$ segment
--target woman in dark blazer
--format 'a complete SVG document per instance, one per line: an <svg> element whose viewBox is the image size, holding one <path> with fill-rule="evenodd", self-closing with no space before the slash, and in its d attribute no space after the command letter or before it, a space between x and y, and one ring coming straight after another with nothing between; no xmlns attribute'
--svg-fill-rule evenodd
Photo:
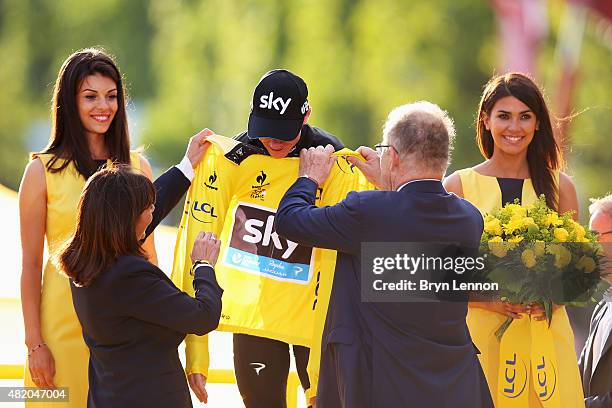
<svg viewBox="0 0 612 408"><path fill-rule="evenodd" d="M83 330L84 339L90 351L88 408L187 407L192 406L184 371L178 356L177 348L187 333L203 335L215 329L220 318L222 289L218 285L213 268L219 253L220 241L210 234L199 234L192 252L195 298L180 291L162 271L146 259L141 245L145 237L172 207L168 202L177 203L170 186L160 189L159 206L165 209L154 211L155 187L146 177L123 165L96 172L87 182L79 203L76 233L59 256L60 266L72 280L72 296L75 309Z"/></svg>

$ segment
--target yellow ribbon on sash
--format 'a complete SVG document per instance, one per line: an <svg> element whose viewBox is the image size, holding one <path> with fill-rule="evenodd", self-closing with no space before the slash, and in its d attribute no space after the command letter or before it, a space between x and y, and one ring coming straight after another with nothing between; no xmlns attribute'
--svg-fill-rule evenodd
<svg viewBox="0 0 612 408"><path fill-rule="evenodd" d="M559 381L559 365L555 350L555 345L552 331L549 329L547 320L541 321L537 321L534 319L530 319L531 339L531 357L532 387L541 404L545 408L561 408L561 403Z"/></svg>
<svg viewBox="0 0 612 408"><path fill-rule="evenodd" d="M499 358L500 358L498 378L497 403L497 408L524 408L529 406L530 380L531 355L530 328L530 320L525 316L520 319L515 319L505 332L501 340Z"/></svg>
<svg viewBox="0 0 612 408"><path fill-rule="evenodd" d="M500 346L497 400L496 408L524 408L529 407L562 408L559 383L559 368L552 331L548 328L548 321L536 321L523 314L523 318L514 320L502 337Z"/></svg>

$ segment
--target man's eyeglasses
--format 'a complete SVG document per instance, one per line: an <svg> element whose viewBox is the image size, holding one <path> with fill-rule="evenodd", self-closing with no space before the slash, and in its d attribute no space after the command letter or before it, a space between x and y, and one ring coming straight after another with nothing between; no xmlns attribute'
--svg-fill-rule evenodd
<svg viewBox="0 0 612 408"><path fill-rule="evenodd" d="M390 145L380 144L376 144L374 147L376 151L379 156L382 155L387 148L392 148L396 150L397 151L394 146Z"/></svg>

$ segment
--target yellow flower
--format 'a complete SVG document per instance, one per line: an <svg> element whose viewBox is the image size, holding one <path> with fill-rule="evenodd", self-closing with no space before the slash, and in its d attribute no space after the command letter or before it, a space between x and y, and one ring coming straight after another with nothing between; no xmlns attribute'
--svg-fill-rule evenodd
<svg viewBox="0 0 612 408"><path fill-rule="evenodd" d="M488 247L492 254L499 258L502 258L506 256L507 252L506 244L502 241L501 237L497 236L489 240Z"/></svg>
<svg viewBox="0 0 612 408"><path fill-rule="evenodd" d="M528 227L531 225L535 225L535 222L533 218L531 217L526 217L522 219L522 226L524 227Z"/></svg>
<svg viewBox="0 0 612 408"><path fill-rule="evenodd" d="M520 229L522 225L522 219L518 217L512 216L508 223L507 223L503 225L504 229L504 231L507 235L511 234L515 231Z"/></svg>
<svg viewBox="0 0 612 408"><path fill-rule="evenodd" d="M526 208L522 207L521 205L515 204L509 204L508 203L507 208L511 210L513 217L522 218L526 217L527 212Z"/></svg>
<svg viewBox="0 0 612 408"><path fill-rule="evenodd" d="M527 249L522 252L521 257L523 264L528 268L532 268L536 263L536 257L535 253L531 250Z"/></svg>
<svg viewBox="0 0 612 408"><path fill-rule="evenodd" d="M562 251L560 252L558 256L555 257L555 266L560 269L563 268L569 264L571 260L571 254L567 249L562 247Z"/></svg>
<svg viewBox="0 0 612 408"><path fill-rule="evenodd" d="M533 249L536 256L540 256L544 255L545 251L545 242L540 240L536 240L533 245Z"/></svg>
<svg viewBox="0 0 612 408"><path fill-rule="evenodd" d="M574 230L577 243L578 242L584 242L583 239L585 238L586 232L583 226L577 223L575 223L575 227Z"/></svg>
<svg viewBox="0 0 612 408"><path fill-rule="evenodd" d="M508 250L512 250L516 248L517 244L522 241L523 241L524 237L522 236L513 236L507 240L507 244L506 247Z"/></svg>
<svg viewBox="0 0 612 408"><path fill-rule="evenodd" d="M554 233L554 238L560 242L566 242L568 238L569 234L567 230L563 228L555 228Z"/></svg>
<svg viewBox="0 0 612 408"><path fill-rule="evenodd" d="M596 264L593 258L586 256L582 256L578 262L576 263L576 267L579 269L584 271L584 273L589 273L593 272L596 266Z"/></svg>
<svg viewBox="0 0 612 408"><path fill-rule="evenodd" d="M500 220L496 218L492 217L492 219L488 220L485 221L484 227L484 231L491 235L501 235L502 233L502 229Z"/></svg>
<svg viewBox="0 0 612 408"><path fill-rule="evenodd" d="M554 226L558 226L563 224L563 222L559 217L557 213L553 212L552 212L548 214L547 215L543 221L545 226L548 227L551 225Z"/></svg>
<svg viewBox="0 0 612 408"><path fill-rule="evenodd" d="M549 254L553 254L555 258L554 264L557 268L561 269L568 265L571 260L571 254L564 246L557 244L552 244L548 246L547 251Z"/></svg>

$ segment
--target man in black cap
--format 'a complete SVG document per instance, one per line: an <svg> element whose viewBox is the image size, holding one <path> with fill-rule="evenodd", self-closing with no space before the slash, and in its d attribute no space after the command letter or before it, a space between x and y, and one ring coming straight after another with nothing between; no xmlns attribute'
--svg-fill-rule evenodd
<svg viewBox="0 0 612 408"><path fill-rule="evenodd" d="M299 151L303 148L331 144L337 151L343 148L342 143L334 136L320 129L307 124L311 111L307 98L308 90L305 82L298 76L285 69L277 69L268 72L262 77L253 94L252 107L248 123L248 130L234 137L241 142L259 147L264 147L269 155L276 158L293 157L299 157Z"/></svg>
<svg viewBox="0 0 612 408"><path fill-rule="evenodd" d="M236 136L235 139L245 144L259 148L262 154L266 154L275 158L298 157L302 148L331 145L338 151L344 147L336 137L320 129L307 124L311 111L308 101L308 90L305 82L298 76L285 69L277 69L268 72L261 78L254 91L251 111L248 122L248 130ZM240 392L246 407L286 407L286 390L290 359L289 344L275 339L235 333L233 337L235 374ZM296 368L302 386L306 391L310 386L307 371L309 349L303 346L292 345ZM188 376L190 386L199 398L206 393L204 375L197 373L193 373Z"/></svg>

